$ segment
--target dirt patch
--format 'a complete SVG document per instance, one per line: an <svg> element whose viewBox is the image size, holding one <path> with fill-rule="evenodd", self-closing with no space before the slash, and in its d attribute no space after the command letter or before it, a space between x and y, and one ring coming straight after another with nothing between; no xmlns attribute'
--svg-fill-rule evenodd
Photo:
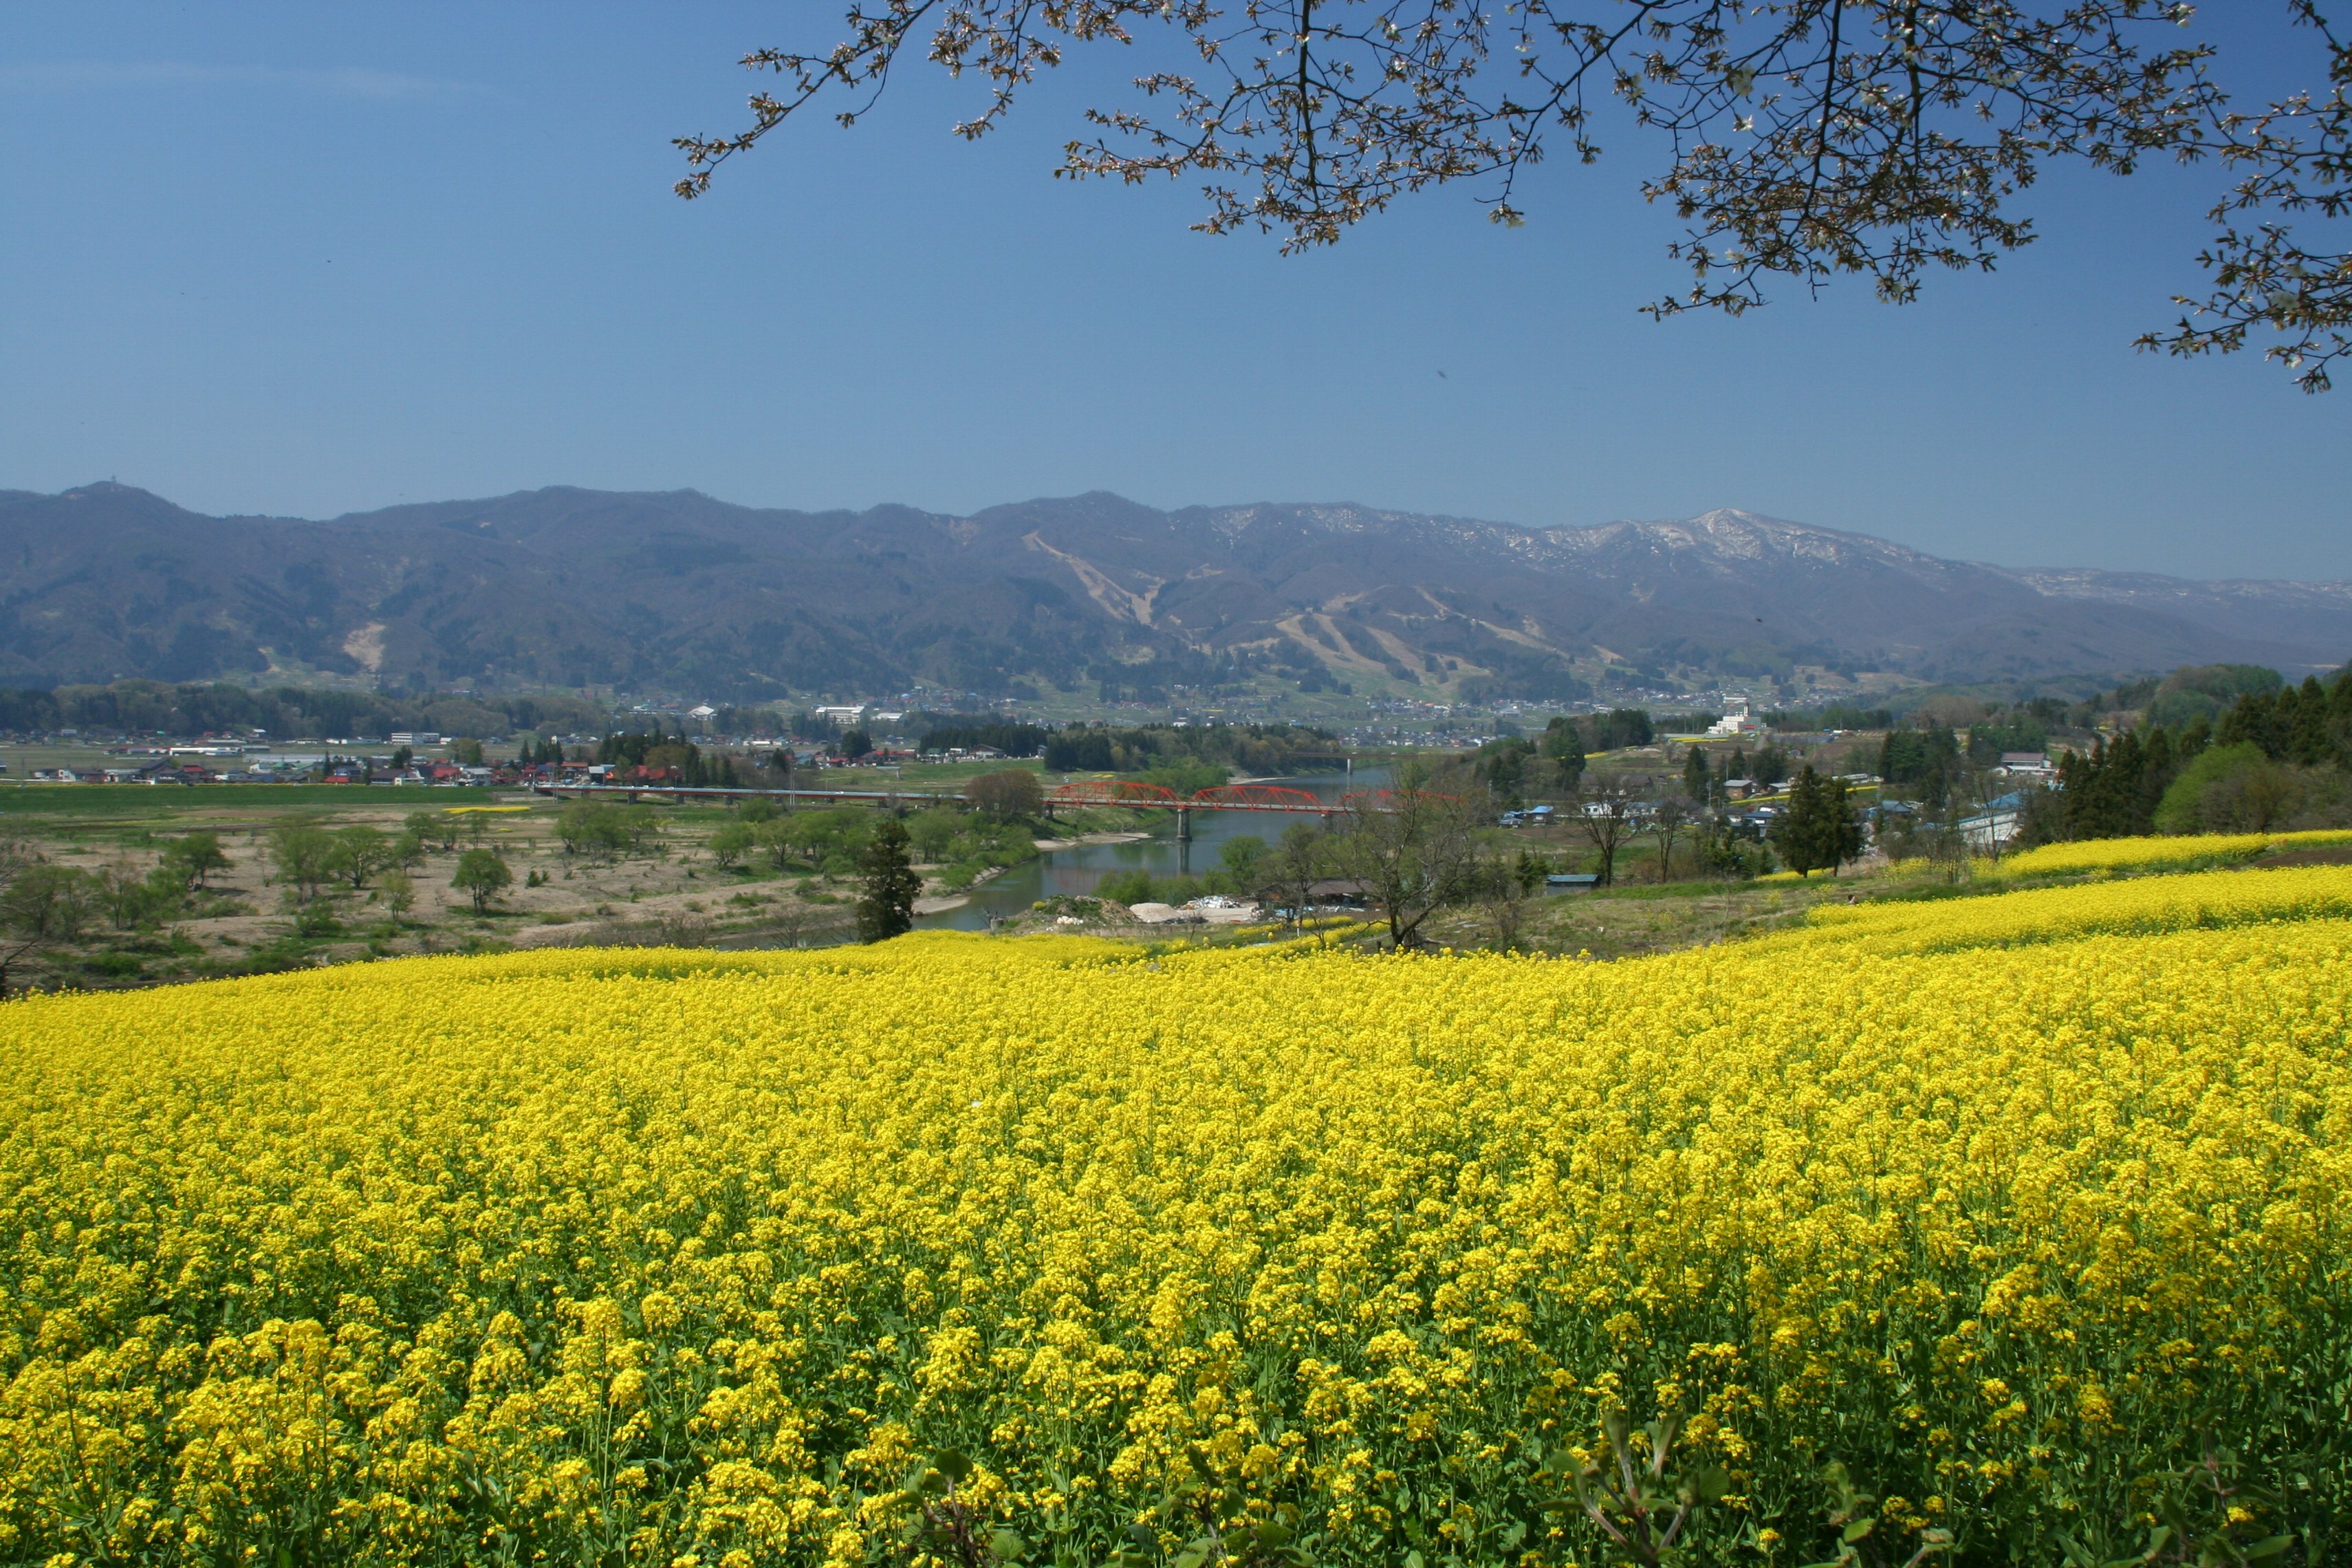
<svg viewBox="0 0 2352 1568"><path fill-rule="evenodd" d="M2352 846L2336 847L2314 847L2282 851L2264 856L2249 863L2252 868L2263 868L2352 864Z"/></svg>

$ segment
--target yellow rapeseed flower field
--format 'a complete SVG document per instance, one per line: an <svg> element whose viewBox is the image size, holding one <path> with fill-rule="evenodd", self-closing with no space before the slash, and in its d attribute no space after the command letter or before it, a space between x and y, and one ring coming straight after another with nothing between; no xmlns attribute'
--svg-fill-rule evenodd
<svg viewBox="0 0 2352 1568"><path fill-rule="evenodd" d="M1649 1560L1675 1512L1685 1563L2096 1563L2142 1552L2152 1527L2238 1550L2290 1536L2287 1562L2346 1562L2352 1217L2352 868L2221 873L1845 911L1781 937L1612 965L1486 956L1372 957L1303 944L1160 956L1077 939L908 938L873 949L776 955L595 950L415 960L138 994L35 998L0 1009L0 1562L860 1564L931 1556L1045 1563L1587 1563ZM1657 1447L1656 1508L1606 1463Z"/></svg>
<svg viewBox="0 0 2352 1568"><path fill-rule="evenodd" d="M1982 864L1988 874L2012 878L2041 874L2093 872L2141 873L2252 858L2275 850L2352 847L2352 830L2337 829L2272 834L2156 836L2098 839L2045 845Z"/></svg>
<svg viewBox="0 0 2352 1568"><path fill-rule="evenodd" d="M1864 948L1878 952L1925 952L1974 947L2061 941L2095 933L2144 933L2352 918L2352 868L2324 866L2248 870L2180 877L2150 876L2116 883L2097 883L2011 891L1995 898L1949 897L1817 906L1808 912L1807 927L1764 939L1773 948Z"/></svg>

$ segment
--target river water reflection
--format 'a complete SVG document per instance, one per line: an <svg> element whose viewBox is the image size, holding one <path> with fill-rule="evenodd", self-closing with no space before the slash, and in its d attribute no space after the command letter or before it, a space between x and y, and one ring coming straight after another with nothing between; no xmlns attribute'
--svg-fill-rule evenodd
<svg viewBox="0 0 2352 1568"><path fill-rule="evenodd" d="M1223 844L1235 837L1252 836L1272 844L1286 826L1301 822L1320 825L1314 816L1266 812L1197 810L1192 813L1193 838L1188 845L1177 842L1172 813L1153 813L1165 820L1151 838L1121 844L1090 845L1046 852L1034 861L1011 868L972 890L961 907L916 918L917 929L983 930L993 917L1024 912L1036 900L1057 896L1089 896L1108 875L1143 868L1156 876L1203 872L1218 865ZM1270 782L1309 792L1335 805L1348 792L1383 788L1387 783L1386 768L1360 768L1353 772L1281 778Z"/></svg>

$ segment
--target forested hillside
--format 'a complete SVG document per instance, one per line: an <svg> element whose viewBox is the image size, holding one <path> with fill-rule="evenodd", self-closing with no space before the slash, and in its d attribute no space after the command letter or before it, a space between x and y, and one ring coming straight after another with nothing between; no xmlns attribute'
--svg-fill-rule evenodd
<svg viewBox="0 0 2352 1568"><path fill-rule="evenodd" d="M2336 664L2352 648L2352 586L2199 583L2097 573L2028 574L1938 559L1879 540L1724 510L1685 521L1534 529L1343 505L1260 505L1159 511L1104 493L995 508L962 518L887 505L858 513L752 510L693 493L620 494L563 489L388 510L331 521L201 516L130 487L104 483L53 495L0 491L0 556L10 571L0 611L0 680L18 687L148 679L293 681L367 675L399 691L603 687L691 691L714 701L899 691L919 681L988 695L1019 695L1046 683L1107 700L1165 700L1173 689L1269 681L1454 700L1576 700L1641 683L1785 675L1797 664L1958 682L2250 661L2296 670Z"/></svg>

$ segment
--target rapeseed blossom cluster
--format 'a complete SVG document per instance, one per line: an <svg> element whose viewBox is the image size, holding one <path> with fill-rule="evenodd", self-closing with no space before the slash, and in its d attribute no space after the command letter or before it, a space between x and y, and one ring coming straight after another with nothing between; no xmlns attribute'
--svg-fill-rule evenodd
<svg viewBox="0 0 2352 1568"><path fill-rule="evenodd" d="M2120 883L2095 883L2010 891L1995 897L1937 898L1849 905L1819 905L1809 910L1805 928L1763 939L1773 949L1861 948L1882 952L1927 952L1976 947L2063 941L2095 933L2141 933L2352 918L2352 868L2323 866L2137 878Z"/></svg>
<svg viewBox="0 0 2352 1568"><path fill-rule="evenodd" d="M1679 1415L1669 1474L1714 1473L1679 1542L1688 1563L1818 1563L1864 1521L1864 1561L1899 1563L1946 1531L1955 1563L2100 1561L2135 1552L2167 1509L2230 1541L2286 1534L2340 1562L2347 1449L2352 868L2113 883L1830 916L1789 936L1606 966L1499 956L1375 956L1301 944L1157 955L1076 938L910 937L873 949L786 954L581 950L414 960L137 994L34 998L0 1011L0 1559L13 1562L855 1563L900 1560L908 1466L950 1449L971 1459L957 1494L997 1553L1038 1564L1170 1561L1203 1538L1239 1558L1276 1539L1319 1563L1596 1563L1614 1560L1570 1479L1612 1423ZM1833 1462L1863 1501L1833 1513L1821 1476ZM2005 934L1958 942L1970 917Z"/></svg>
<svg viewBox="0 0 2352 1568"><path fill-rule="evenodd" d="M2250 858L2277 850L2336 847L2352 845L2352 830L2325 829L2263 834L2135 837L2049 844L1982 864L1987 874L2003 877L2094 872L2135 874Z"/></svg>

